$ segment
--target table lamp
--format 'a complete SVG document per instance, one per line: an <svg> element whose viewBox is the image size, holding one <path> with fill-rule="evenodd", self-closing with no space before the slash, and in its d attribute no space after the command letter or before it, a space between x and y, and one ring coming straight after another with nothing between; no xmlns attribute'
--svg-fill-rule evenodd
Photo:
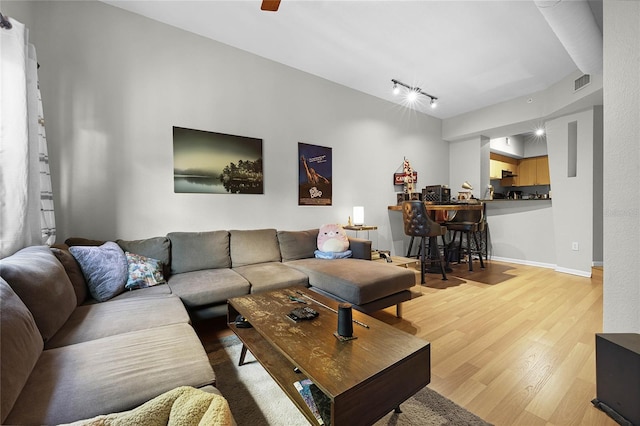
<svg viewBox="0 0 640 426"><path fill-rule="evenodd" d="M353 209L353 224L358 226L360 225L364 225L364 207L362 206L354 206Z"/></svg>

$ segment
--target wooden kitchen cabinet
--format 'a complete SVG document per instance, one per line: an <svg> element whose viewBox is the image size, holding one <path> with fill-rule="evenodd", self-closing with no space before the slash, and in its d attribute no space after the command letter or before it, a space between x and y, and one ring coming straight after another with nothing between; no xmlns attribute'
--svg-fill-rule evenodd
<svg viewBox="0 0 640 426"><path fill-rule="evenodd" d="M490 153L490 179L501 179L501 186L507 187L512 186L523 186L550 185L550 174L549 169L548 156L543 156L524 158L519 160L498 154ZM515 176L508 178L502 178L502 171L510 171Z"/></svg>
<svg viewBox="0 0 640 426"><path fill-rule="evenodd" d="M517 174L518 162L516 159L499 154L491 153L490 156L490 179L502 179L502 170L510 171L514 174Z"/></svg>
<svg viewBox="0 0 640 426"><path fill-rule="evenodd" d="M521 160L518 166L518 170L517 175L518 175L517 186L532 186L537 184L537 159L534 157L530 158L525 158Z"/></svg>
<svg viewBox="0 0 640 426"><path fill-rule="evenodd" d="M539 157L531 157L520 160L517 173L518 177L516 184L516 186L550 185L550 177L548 161L548 156L541 156Z"/></svg>
<svg viewBox="0 0 640 426"><path fill-rule="evenodd" d="M548 156L542 156L540 157L536 157L537 183L539 185L550 185L550 174L549 167Z"/></svg>

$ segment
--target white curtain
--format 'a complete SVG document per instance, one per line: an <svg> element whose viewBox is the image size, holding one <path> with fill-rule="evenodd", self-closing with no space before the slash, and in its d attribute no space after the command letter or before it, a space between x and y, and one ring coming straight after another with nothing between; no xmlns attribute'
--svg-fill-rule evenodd
<svg viewBox="0 0 640 426"><path fill-rule="evenodd" d="M55 224L52 191L42 105L38 86L37 71L37 61L35 47L28 42L28 29L18 21L11 19L12 29L0 28L0 236L0 257L5 257L29 245L51 244L55 243Z"/></svg>

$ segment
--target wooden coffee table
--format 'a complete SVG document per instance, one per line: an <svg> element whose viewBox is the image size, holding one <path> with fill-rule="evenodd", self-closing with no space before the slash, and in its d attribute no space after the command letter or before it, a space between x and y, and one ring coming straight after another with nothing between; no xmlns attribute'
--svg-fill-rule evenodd
<svg viewBox="0 0 640 426"><path fill-rule="evenodd" d="M430 343L353 309L353 318L367 325L369 329L354 323L353 328L355 340L341 342L333 335L337 328L337 313L310 301L309 306L319 312L319 316L312 320L295 323L284 316L292 310L305 305L289 300L290 295L300 297L299 291L337 311L338 302L318 294L305 287L296 287L229 299L228 320L229 326L283 390L312 424L318 424L314 416L294 386L295 382L309 377L331 400L332 425L370 425L387 414L430 382ZM235 324L236 315L243 315L251 324L253 328L238 328Z"/></svg>

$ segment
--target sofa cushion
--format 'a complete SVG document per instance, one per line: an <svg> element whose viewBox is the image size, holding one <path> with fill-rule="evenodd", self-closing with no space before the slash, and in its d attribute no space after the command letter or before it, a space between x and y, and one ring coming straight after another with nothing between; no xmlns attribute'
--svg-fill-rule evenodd
<svg viewBox="0 0 640 426"><path fill-rule="evenodd" d="M84 342L118 334L179 323L189 323L190 319L188 314L179 298L174 296L166 297L144 298L137 298L118 300L111 300L105 303L98 303L77 307L67 321L61 328L46 344L45 348L49 349Z"/></svg>
<svg viewBox="0 0 640 426"><path fill-rule="evenodd" d="M132 332L48 350L43 352L13 408L6 420L7 424L60 424L93 417L97 415L131 409L177 386L192 386L196 388L214 383L215 377L207 356L200 341L189 324L175 324Z"/></svg>
<svg viewBox="0 0 640 426"><path fill-rule="evenodd" d="M89 293L86 282L79 264L69 251L67 245L66 249L62 248L51 248L51 250L63 266L72 284L77 300L77 304L80 305L86 301Z"/></svg>
<svg viewBox="0 0 640 426"><path fill-rule="evenodd" d="M166 297L172 295L171 289L166 285L159 285L161 286L156 286L144 288L133 291L126 291L109 300L112 301L141 298L162 297Z"/></svg>
<svg viewBox="0 0 640 426"><path fill-rule="evenodd" d="M115 241L121 247L123 251L141 255L161 261L163 264L163 274L166 278L170 273L170 240L166 237L155 237L151 238L138 240L125 240L119 239Z"/></svg>
<svg viewBox="0 0 640 426"><path fill-rule="evenodd" d="M100 302L108 300L124 291L128 275L128 269L127 260L125 254L119 246L113 242L107 242L100 246L76 246L70 247L70 251L79 263L91 294L93 298Z"/></svg>
<svg viewBox="0 0 640 426"><path fill-rule="evenodd" d="M283 263L293 260L309 258L313 258L317 245L318 229L309 229L311 230L297 231L278 231L278 238Z"/></svg>
<svg viewBox="0 0 640 426"><path fill-rule="evenodd" d="M210 269L225 268L231 267L231 262L229 248L229 233L226 231L212 231L208 232L174 232L167 235L171 243L171 274L177 274L187 272Z"/></svg>
<svg viewBox="0 0 640 426"><path fill-rule="evenodd" d="M230 269L208 269L206 270L196 271L173 275L168 279L168 284L172 292L180 297L185 306L190 308L210 305L220 303L225 303L228 298L249 294L250 288L250 284L242 276Z"/></svg>
<svg viewBox="0 0 640 426"><path fill-rule="evenodd" d="M407 289L415 285L415 275L411 270L370 261L358 259L336 259L330 260L313 258L290 261L286 265L302 271L309 276L309 284L336 296L353 304L362 305Z"/></svg>
<svg viewBox="0 0 640 426"><path fill-rule="evenodd" d="M282 263L278 262L271 262L261 264L249 265L233 268L233 270L244 277L251 285L251 293L258 293L280 288L295 286L308 286L308 277L300 271L289 267Z"/></svg>
<svg viewBox="0 0 640 426"><path fill-rule="evenodd" d="M48 340L64 323L77 305L77 299L72 285L62 265L57 259L48 246L33 246L27 247L8 257L0 260L0 275L12 288L28 308L32 315L44 340Z"/></svg>
<svg viewBox="0 0 640 426"><path fill-rule="evenodd" d="M70 237L65 240L65 244L70 247L73 246L99 246L105 243L107 241L100 240L89 239L81 237Z"/></svg>
<svg viewBox="0 0 640 426"><path fill-rule="evenodd" d="M13 406L24 386L43 349L43 341L32 315L22 301L5 281L0 278L0 311L1 315L0 328L0 423L4 424L5 419Z"/></svg>
<svg viewBox="0 0 640 426"><path fill-rule="evenodd" d="M260 230L230 230L230 244L232 267L236 267L254 264L270 262L280 262L281 258L276 229L262 229Z"/></svg>
<svg viewBox="0 0 640 426"><path fill-rule="evenodd" d="M141 255L128 252L125 252L128 265L128 278L124 289L131 290L152 287L157 285L166 283L163 273L163 263L159 260Z"/></svg>

